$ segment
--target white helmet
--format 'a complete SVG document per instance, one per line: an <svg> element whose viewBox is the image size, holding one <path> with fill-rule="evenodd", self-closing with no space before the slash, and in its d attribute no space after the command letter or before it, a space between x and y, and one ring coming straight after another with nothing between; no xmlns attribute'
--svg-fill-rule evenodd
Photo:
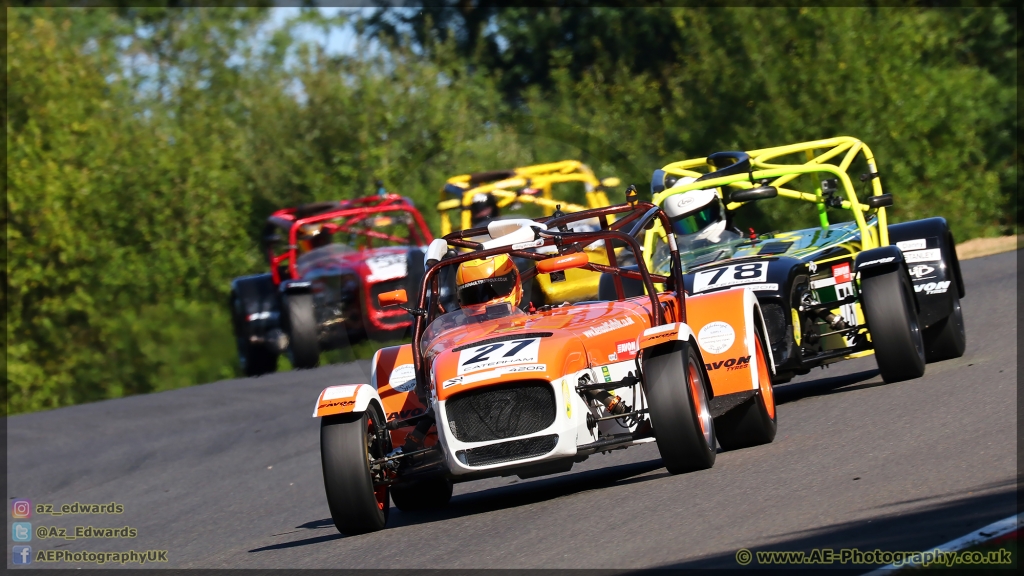
<svg viewBox="0 0 1024 576"><path fill-rule="evenodd" d="M694 239L706 239L712 242L719 242L721 235L726 229L727 224L725 210L721 200L714 189L703 189L690 191L668 197L665 201L663 208L671 223L673 230L678 237L688 236ZM679 187L695 182L697 178L689 177L682 177L671 188Z"/></svg>

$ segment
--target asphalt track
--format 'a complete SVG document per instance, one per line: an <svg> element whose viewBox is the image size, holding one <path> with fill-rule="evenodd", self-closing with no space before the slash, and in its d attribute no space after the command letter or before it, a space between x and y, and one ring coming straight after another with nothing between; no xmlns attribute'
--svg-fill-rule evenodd
<svg viewBox="0 0 1024 576"><path fill-rule="evenodd" d="M719 455L712 470L677 476L666 474L653 444L593 457L563 475L526 481L502 478L458 485L450 507L440 512L409 514L394 509L387 530L357 537L341 537L332 525L324 495L318 449L318 421L310 417L316 396L325 385L366 380L367 362L206 385L7 418L8 498L29 498L35 503L121 503L121 516L32 516L33 526L132 526L139 532L133 540L32 540L33 549L109 551L167 549L170 567L357 568L555 568L736 567L736 550L808 550L819 548L903 551L927 549L1017 512L1016 252L962 262L968 291L963 303L969 347L961 359L929 365L923 379L889 385L881 383L872 357L838 364L777 388L779 432L774 444Z"/></svg>

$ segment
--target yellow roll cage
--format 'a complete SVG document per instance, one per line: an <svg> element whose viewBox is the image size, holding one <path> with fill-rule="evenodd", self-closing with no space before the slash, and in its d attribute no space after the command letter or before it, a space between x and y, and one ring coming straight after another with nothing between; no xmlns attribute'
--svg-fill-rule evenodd
<svg viewBox="0 0 1024 576"><path fill-rule="evenodd" d="M660 206L670 196L698 189L717 188L718 195L724 199L722 190L726 185L740 190L760 186L762 181L768 180L766 185L776 187L780 196L814 203L817 207L820 225L827 233L829 225L820 179L816 184L816 192L812 194L785 188L784 185L805 174L826 174L836 177L846 198L841 201L841 207L851 211L860 233L862 250L888 245L887 220L885 207L872 208L859 202L847 171L859 154L866 162L874 196L883 195L881 182L872 152L867 145L855 138L843 136L745 152L750 157L750 171L691 183L659 192L653 196L653 203ZM718 169L709 163L706 157L670 163L661 169L667 174L699 178ZM652 255L656 238L665 234L660 224L645 234L644 252L648 260ZM808 160L802 164L781 164L771 162L781 157L802 152ZM877 209L877 223L869 228L863 213ZM730 202L725 206L730 210L734 210L746 202ZM838 164L827 162L842 157Z"/></svg>
<svg viewBox="0 0 1024 576"><path fill-rule="evenodd" d="M599 180L588 166L576 160L563 161L515 168L507 173L498 173L497 180L478 174L466 174L449 178L441 192L441 199L437 205L441 223L441 237L454 231L448 214L454 210L460 210L459 229L466 230L472 228L470 208L474 195L481 193L490 193L495 199L500 210L514 203L533 204L543 207L545 216L551 216L559 204L562 211L567 213L611 205L604 189L619 185L619 179L611 177ZM587 206L556 200L552 194L552 185L567 182L581 182L585 185ZM454 187L461 191L461 198L446 198ZM520 193L525 188L540 189L540 195Z"/></svg>

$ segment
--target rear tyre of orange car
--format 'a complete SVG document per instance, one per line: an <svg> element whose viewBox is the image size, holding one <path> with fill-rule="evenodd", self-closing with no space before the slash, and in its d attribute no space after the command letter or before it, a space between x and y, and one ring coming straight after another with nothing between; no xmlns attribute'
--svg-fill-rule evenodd
<svg viewBox="0 0 1024 576"><path fill-rule="evenodd" d="M666 468L670 473L675 474L711 468L715 462L716 452L716 441L714 424L708 407L707 382L698 356L691 342L679 342L669 345L660 346L644 353L643 366L645 386L656 442Z"/></svg>
<svg viewBox="0 0 1024 576"><path fill-rule="evenodd" d="M891 383L921 377L925 370L925 349L914 301L914 292L906 268L902 264L895 270L861 278L861 300L881 377L887 383Z"/></svg>
<svg viewBox="0 0 1024 576"><path fill-rule="evenodd" d="M759 387L753 397L714 420L714 425L717 439L723 450L734 450L773 442L777 429L777 420L771 373L767 363L768 359L762 335L759 333L755 335L757 348L756 353Z"/></svg>
<svg viewBox="0 0 1024 576"><path fill-rule="evenodd" d="M316 319L313 298L311 294L290 294L284 300L285 326L289 341L288 356L294 368L303 369L313 368L318 365L320 356L319 329Z"/></svg>
<svg viewBox="0 0 1024 576"><path fill-rule="evenodd" d="M338 531L349 536L380 530L385 527L389 514L389 490L387 486L375 486L370 467L370 461L384 456L391 449L387 431L382 428L385 422L381 410L373 403L366 412L322 417L320 435L322 464L325 490L332 518Z"/></svg>
<svg viewBox="0 0 1024 576"><path fill-rule="evenodd" d="M415 511L441 508L448 504L452 496L453 490L453 485L451 481L443 477L431 478L413 481L409 483L392 486L391 491L391 497L393 502L398 509L404 511Z"/></svg>
<svg viewBox="0 0 1024 576"><path fill-rule="evenodd" d="M963 317L959 297L954 294L953 312L940 322L924 331L923 336L925 347L926 361L929 363L962 357L966 348L966 337Z"/></svg>

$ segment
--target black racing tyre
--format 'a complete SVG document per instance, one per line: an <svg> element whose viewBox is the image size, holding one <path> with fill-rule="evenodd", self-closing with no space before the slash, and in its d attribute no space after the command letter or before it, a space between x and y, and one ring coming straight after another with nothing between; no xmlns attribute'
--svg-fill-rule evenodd
<svg viewBox="0 0 1024 576"><path fill-rule="evenodd" d="M294 368L303 369L313 368L318 365L320 356L319 331L315 315L314 302L311 294L292 294L286 296L284 300L284 314L285 326L289 342L288 352L289 358Z"/></svg>
<svg viewBox="0 0 1024 576"><path fill-rule="evenodd" d="M278 353L271 351L267 346L253 343L249 340L249 335L245 329L244 308L241 298L234 294L232 298L232 313L234 317L236 348L238 353L240 366L243 374L248 377L252 377L275 372L277 368Z"/></svg>
<svg viewBox="0 0 1024 576"><path fill-rule="evenodd" d="M385 422L382 412L374 403L366 412L324 417L321 422L320 445L325 490L332 518L338 531L347 535L355 535L384 529L389 515L389 490L387 485L375 486L371 474L369 462L386 454L391 449L386 430L380 430Z"/></svg>
<svg viewBox="0 0 1024 576"><path fill-rule="evenodd" d="M954 293L954 303L952 313L940 322L924 331L923 336L926 361L930 363L950 359L959 358L964 354L966 346L966 339L964 322L959 297Z"/></svg>
<svg viewBox="0 0 1024 576"><path fill-rule="evenodd" d="M453 483L445 477L435 477L410 482L405 484L396 485L391 488L391 499L395 506L402 511L414 511L440 508L448 504L452 496L453 490Z"/></svg>
<svg viewBox="0 0 1024 576"><path fill-rule="evenodd" d="M669 350L643 357L645 386L656 442L666 468L670 473L675 474L712 468L716 457L714 424L708 407L705 377L697 354L690 342L680 342L672 345Z"/></svg>
<svg viewBox="0 0 1024 576"><path fill-rule="evenodd" d="M901 265L898 269L861 279L862 306L872 341L879 370L884 381L890 383L921 377L925 370L925 356L923 340L914 303L914 292L905 268Z"/></svg>
<svg viewBox="0 0 1024 576"><path fill-rule="evenodd" d="M770 371L763 341L761 334L756 334L756 360L758 371L759 389L753 397L714 420L714 426L717 439L723 450L734 450L773 442L777 429L777 416Z"/></svg>

